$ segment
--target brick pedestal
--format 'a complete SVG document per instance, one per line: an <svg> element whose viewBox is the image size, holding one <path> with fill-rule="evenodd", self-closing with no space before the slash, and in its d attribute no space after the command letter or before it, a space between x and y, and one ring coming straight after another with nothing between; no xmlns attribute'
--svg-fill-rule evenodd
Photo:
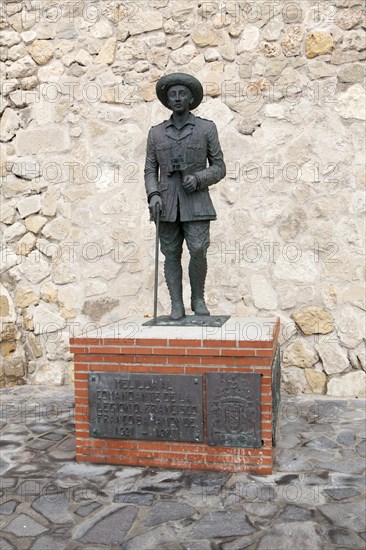
<svg viewBox="0 0 366 550"><path fill-rule="evenodd" d="M276 422L277 398L273 407L273 396L278 393L279 362L276 355L279 326L279 321L238 318L232 318L220 328L206 327L142 327L143 319L130 319L100 330L96 334L71 338L71 351L75 357L75 408L77 461L153 467L206 470L244 471L266 474L272 473L273 455L273 434ZM260 423L262 444L260 448L248 448L207 445L207 424L205 403L203 403L204 429L204 441L199 443L176 441L154 441L90 437L88 381L91 372L202 375L203 385L203 401L205 401L206 383L205 374L210 373L260 373Z"/></svg>

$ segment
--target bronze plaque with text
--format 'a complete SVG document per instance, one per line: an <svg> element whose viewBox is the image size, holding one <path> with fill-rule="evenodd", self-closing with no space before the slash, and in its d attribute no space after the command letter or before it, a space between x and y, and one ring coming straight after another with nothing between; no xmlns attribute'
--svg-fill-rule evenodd
<svg viewBox="0 0 366 550"><path fill-rule="evenodd" d="M113 438L147 440L187 441L198 442L203 442L202 385L202 376L185 375L118 373L95 372L89 374L89 398L90 436L100 438Z"/></svg>

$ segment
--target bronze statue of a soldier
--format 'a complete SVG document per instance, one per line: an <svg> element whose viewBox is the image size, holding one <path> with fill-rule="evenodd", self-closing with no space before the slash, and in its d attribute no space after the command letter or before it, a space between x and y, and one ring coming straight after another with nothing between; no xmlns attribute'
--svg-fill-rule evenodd
<svg viewBox="0 0 366 550"><path fill-rule="evenodd" d="M193 115L190 111L198 107L203 97L203 89L201 83L193 76L183 73L174 73L163 77L157 82L156 89L157 96L163 105L172 111L171 118L151 128L148 135L145 168L145 185L149 207L152 219L156 218L156 211L160 212L160 226L159 235L161 251L165 257L164 272L172 303L170 319L177 320L185 316L185 312L182 294L182 269L181 260L184 239L190 253L189 272L191 291L191 307L196 315L210 315L205 303L204 290L207 268L207 250L210 244L209 233L210 221L216 219L216 213L210 197L208 188L225 177L226 169L215 123Z"/></svg>

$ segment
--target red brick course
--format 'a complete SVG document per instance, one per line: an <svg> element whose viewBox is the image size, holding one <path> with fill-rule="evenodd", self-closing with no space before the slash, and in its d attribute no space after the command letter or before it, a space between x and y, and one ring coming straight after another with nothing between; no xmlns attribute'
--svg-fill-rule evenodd
<svg viewBox="0 0 366 550"><path fill-rule="evenodd" d="M76 434L76 461L167 468L200 470L222 470L230 472L240 471L261 474L268 474L272 472L273 457L272 442L272 409L271 366L274 358L279 330L279 322L273 330L273 339L264 341L209 340L129 338L72 338L70 342L75 364L75 412ZM261 415L262 447L258 449L252 448L208 446L206 440L202 443L196 443L95 438L89 436L88 391L88 373L97 371L121 373L125 372L167 374L204 374L210 372L254 372L261 373Z"/></svg>

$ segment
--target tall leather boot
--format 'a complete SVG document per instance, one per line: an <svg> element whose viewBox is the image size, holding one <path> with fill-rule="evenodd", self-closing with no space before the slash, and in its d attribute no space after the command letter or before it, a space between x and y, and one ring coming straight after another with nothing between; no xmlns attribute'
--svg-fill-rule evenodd
<svg viewBox="0 0 366 550"><path fill-rule="evenodd" d="M172 306L170 316L171 319L176 320L183 318L185 316L185 312L182 294L182 268L180 259L166 259L164 266L165 277L171 299Z"/></svg>
<svg viewBox="0 0 366 550"><path fill-rule="evenodd" d="M204 290L205 282L207 271L207 258L193 258L191 257L189 265L189 275L191 287L191 308L196 315L210 315L210 313L206 306L204 298Z"/></svg>

